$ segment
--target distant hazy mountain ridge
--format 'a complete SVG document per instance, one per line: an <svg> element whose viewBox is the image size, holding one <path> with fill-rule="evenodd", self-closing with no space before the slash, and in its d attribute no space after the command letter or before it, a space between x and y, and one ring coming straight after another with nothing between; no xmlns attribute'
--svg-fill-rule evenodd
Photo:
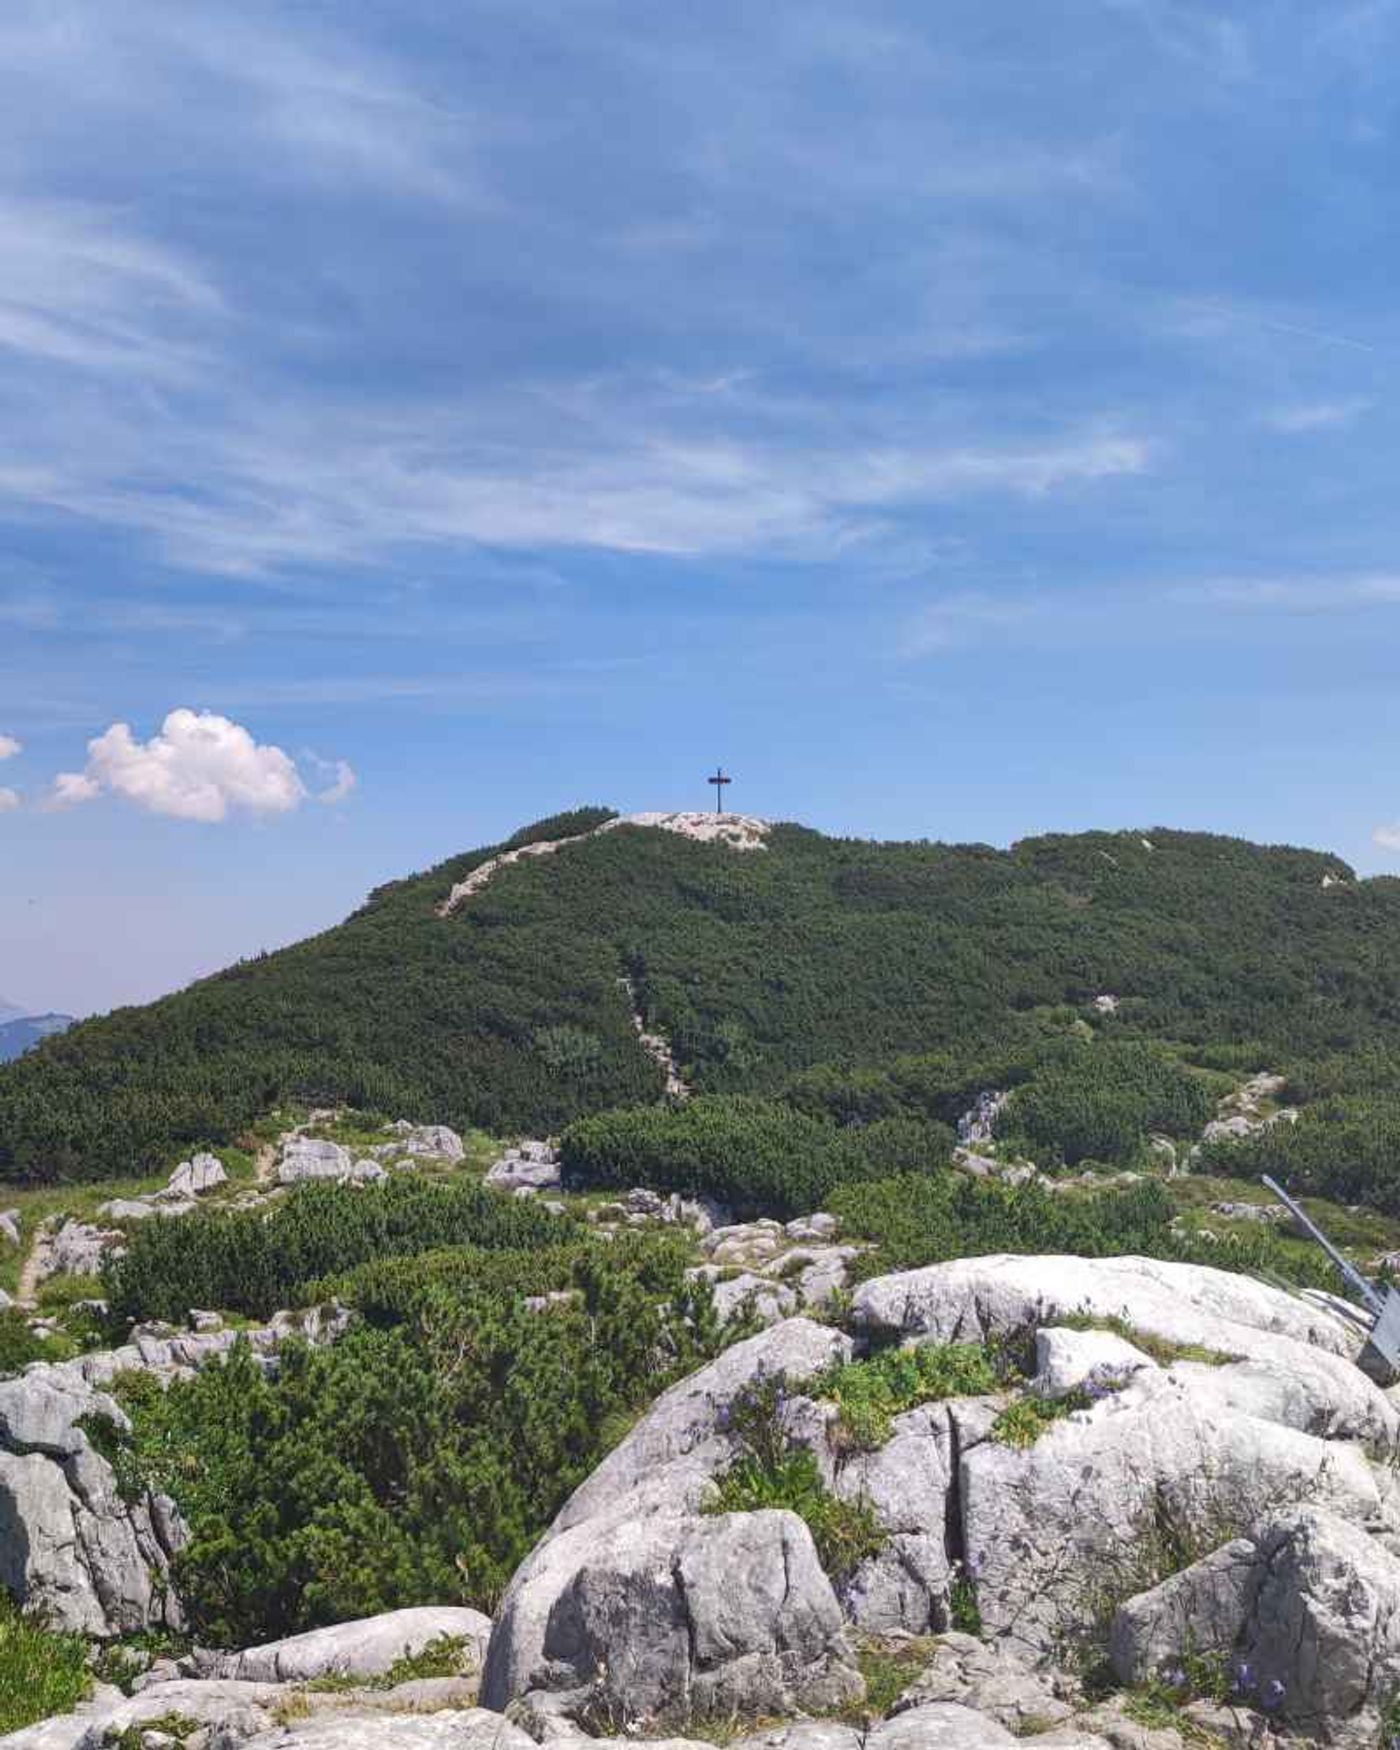
<svg viewBox="0 0 1400 1750"><path fill-rule="evenodd" d="M26 1015L21 1012L0 1010L0 1062L8 1062L17 1057L44 1038L63 1032L73 1024L73 1017L55 1013L36 1015Z"/></svg>

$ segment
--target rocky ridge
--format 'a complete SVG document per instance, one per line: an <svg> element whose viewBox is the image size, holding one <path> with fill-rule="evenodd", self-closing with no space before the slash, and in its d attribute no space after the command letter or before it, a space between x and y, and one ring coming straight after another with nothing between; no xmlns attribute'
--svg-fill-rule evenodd
<svg viewBox="0 0 1400 1750"><path fill-rule="evenodd" d="M615 816L590 831L553 840L535 840L489 859L453 887L438 909L441 917L449 916L465 901L484 889L498 873L524 859L552 855L564 848L624 827L643 828L669 832L703 843L717 843L735 851L761 850L770 825L761 819L740 814L693 811L654 811Z"/></svg>
<svg viewBox="0 0 1400 1750"><path fill-rule="evenodd" d="M103 1734L180 1714L188 1746L517 1745L683 1732L691 1718L777 1721L737 1741L753 1750L886 1750L1024 1742L1180 1750L1176 1730L1145 1730L1123 1696L1093 1703L1082 1686L1085 1653L1100 1645L1121 1681L1178 1695L1181 1728L1252 1742L1278 1727L1317 1743L1369 1748L1400 1679L1400 1413L1354 1363L1360 1334L1323 1296L1298 1296L1224 1271L1152 1260L997 1255L876 1278L857 1289L846 1331L800 1316L782 1318L669 1389L570 1499L511 1582L492 1626L469 1612L402 1613L243 1652L203 1653L149 1671L132 1699L101 1695L85 1710L11 1736L12 1750L69 1750L104 1743ZM787 1505L720 1512L715 1488L746 1450L743 1411L765 1392L781 1442L811 1456L827 1496L869 1516L878 1533L853 1561L826 1568L808 1519ZM839 1402L808 1383L893 1344L910 1351L971 1344L1010 1367L994 1390L916 1402L875 1434L854 1439ZM93 1466L79 1421L93 1409L103 1368L88 1358L88 1373L42 1369L0 1388L0 1429L9 1455ZM882 1723L861 1722L868 1647L921 1648L923 1661ZM462 1643L458 1675L384 1686L399 1646L422 1646L430 1628ZM1184 1667L1218 1669L1224 1693L1194 1695ZM834 1239L814 1216L774 1246ZM129 1537L160 1537L153 1502ZM732 1243L723 1227L711 1231L714 1254ZM302 1686L335 1675L325 1693Z"/></svg>

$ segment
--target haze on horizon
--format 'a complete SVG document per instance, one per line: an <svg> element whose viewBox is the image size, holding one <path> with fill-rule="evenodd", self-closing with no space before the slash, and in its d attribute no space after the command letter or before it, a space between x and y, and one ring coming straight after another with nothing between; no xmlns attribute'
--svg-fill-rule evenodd
<svg viewBox="0 0 1400 1750"><path fill-rule="evenodd" d="M419 0L334 9L166 0L14 0L0 19L0 407L0 987L19 1006L85 1012L147 997L339 919L372 885L586 800L632 809L702 806L716 758L735 772L734 808L869 836L1008 841L1047 829L1175 825L1333 849L1365 872L1396 869L1397 545L1393 178L1400 2L1210 6L1190 0L1050 0L1046 5L717 3L694 13L608 1L491 0L449 16Z"/></svg>

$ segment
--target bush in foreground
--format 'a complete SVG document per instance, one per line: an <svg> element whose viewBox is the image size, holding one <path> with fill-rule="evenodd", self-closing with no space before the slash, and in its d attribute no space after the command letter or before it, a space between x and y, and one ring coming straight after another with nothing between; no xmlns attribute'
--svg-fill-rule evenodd
<svg viewBox="0 0 1400 1750"><path fill-rule="evenodd" d="M20 1613L10 1601L0 1599L0 1734L9 1733L52 1714L69 1711L87 1696L90 1684L84 1640L75 1635L50 1633L36 1618Z"/></svg>

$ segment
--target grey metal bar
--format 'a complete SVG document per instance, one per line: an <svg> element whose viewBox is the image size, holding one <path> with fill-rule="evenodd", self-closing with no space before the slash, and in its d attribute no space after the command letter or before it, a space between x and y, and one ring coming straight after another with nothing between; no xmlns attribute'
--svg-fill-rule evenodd
<svg viewBox="0 0 1400 1750"><path fill-rule="evenodd" d="M1379 1314L1386 1300L1375 1288L1335 1246L1299 1205L1272 1177L1263 1174L1262 1182L1279 1200L1327 1253L1344 1277L1361 1295L1372 1312Z"/></svg>

